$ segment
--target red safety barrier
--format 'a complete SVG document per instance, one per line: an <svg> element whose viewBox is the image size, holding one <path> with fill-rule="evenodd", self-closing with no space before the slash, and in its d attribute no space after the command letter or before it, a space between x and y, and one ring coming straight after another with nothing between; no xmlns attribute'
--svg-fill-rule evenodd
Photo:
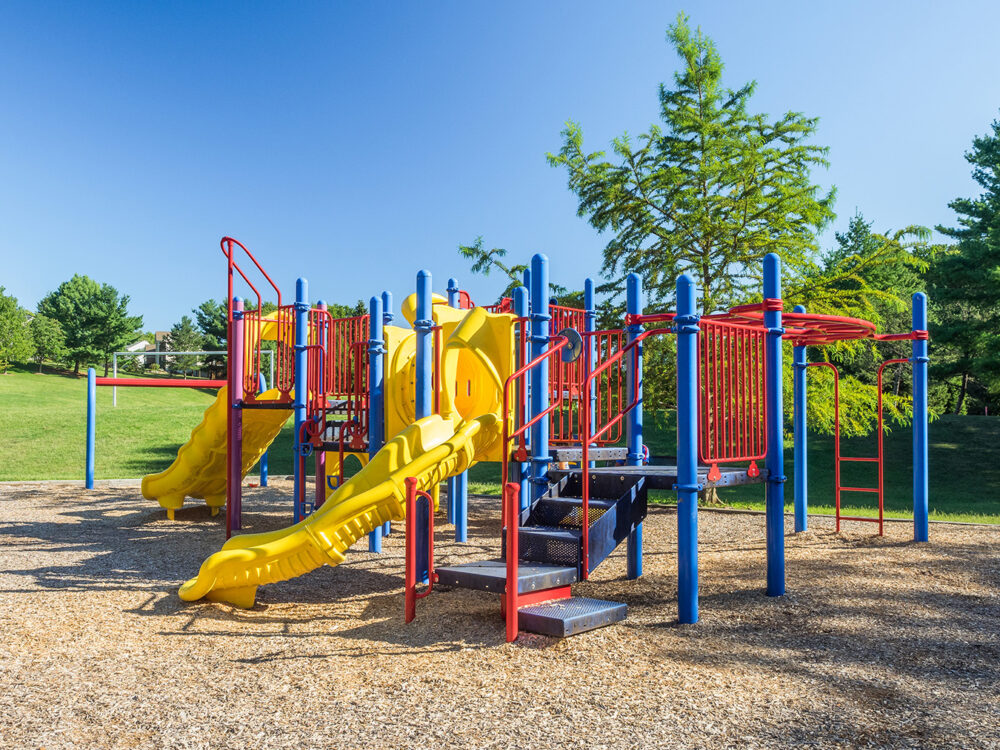
<svg viewBox="0 0 1000 750"><path fill-rule="evenodd" d="M749 461L748 475L760 475L756 462L764 457L767 451L767 441L765 397L765 329L740 322L723 321L706 316L699 322L699 460L710 466L708 480L717 481L721 475L718 467L719 463Z"/></svg>
<svg viewBox="0 0 1000 750"><path fill-rule="evenodd" d="M227 385L227 380L194 379L184 380L149 378L128 378L98 377L95 382L97 386L136 387L158 387L181 388L220 388Z"/></svg>

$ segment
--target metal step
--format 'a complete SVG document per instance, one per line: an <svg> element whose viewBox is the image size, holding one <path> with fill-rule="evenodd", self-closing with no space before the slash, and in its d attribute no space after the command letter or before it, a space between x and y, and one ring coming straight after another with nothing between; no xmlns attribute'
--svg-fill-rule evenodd
<svg viewBox="0 0 1000 750"><path fill-rule="evenodd" d="M582 542L582 530L555 526L526 526L518 529L518 559L542 564L579 567L581 558ZM506 532L503 533L502 554L506 559Z"/></svg>
<svg viewBox="0 0 1000 750"><path fill-rule="evenodd" d="M503 594L506 587L506 564L501 561L483 561L466 564L436 568L438 583L453 586ZM569 585L579 580L577 566L566 566L542 564L522 563L518 565L518 593L526 593Z"/></svg>
<svg viewBox="0 0 1000 750"><path fill-rule="evenodd" d="M554 497L541 497L531 510L527 526L540 526L582 528L583 517L582 508L582 498ZM616 499L592 498L588 502L588 521L591 526L607 511L614 507Z"/></svg>
<svg viewBox="0 0 1000 750"><path fill-rule="evenodd" d="M588 460L593 461L623 461L627 459L627 449L623 447L591 447L588 452ZM550 454L553 462L578 462L582 460L582 448L575 446L561 446L550 448Z"/></svg>
<svg viewBox="0 0 1000 750"><path fill-rule="evenodd" d="M624 620L627 615L627 604L580 597L564 599L525 606L518 609L518 624L520 629L555 637L564 637L588 631Z"/></svg>

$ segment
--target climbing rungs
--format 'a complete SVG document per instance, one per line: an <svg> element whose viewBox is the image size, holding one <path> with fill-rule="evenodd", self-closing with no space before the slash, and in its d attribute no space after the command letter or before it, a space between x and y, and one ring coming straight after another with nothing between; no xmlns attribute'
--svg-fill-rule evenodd
<svg viewBox="0 0 1000 750"><path fill-rule="evenodd" d="M876 494L881 491L877 488L868 488L850 487L842 486L839 490L844 491L859 492L874 493Z"/></svg>
<svg viewBox="0 0 1000 750"><path fill-rule="evenodd" d="M870 517L848 516L840 515L839 518L840 521L853 521L870 522L879 523L882 521L877 517Z"/></svg>
<svg viewBox="0 0 1000 750"><path fill-rule="evenodd" d="M841 456L839 461L846 462L871 462L878 463L880 459L877 457L845 457Z"/></svg>

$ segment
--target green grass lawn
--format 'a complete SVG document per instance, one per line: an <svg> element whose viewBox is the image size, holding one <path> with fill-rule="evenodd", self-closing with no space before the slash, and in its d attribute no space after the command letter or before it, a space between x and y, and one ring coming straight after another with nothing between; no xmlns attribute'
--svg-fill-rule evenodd
<svg viewBox="0 0 1000 750"><path fill-rule="evenodd" d="M83 479L85 455L86 379L64 374L37 374L31 369L16 368L0 379L0 480ZM214 396L214 391L197 389L119 389L117 408L111 405L111 388L100 387L98 391L96 478L135 478L166 469ZM930 426L930 490L932 519L1000 522L1000 418L945 416ZM886 437L886 505L888 517L910 517L912 490L910 429L899 429ZM831 437L810 436L810 512L831 513L833 505L833 446ZM654 456L670 456L675 453L673 412L646 416L645 438ZM269 453L270 470L274 475L292 473L292 428L287 425ZM721 498L728 506L758 509L763 508L763 485L752 485L721 490ZM478 464L470 473L470 491L479 494L499 494L499 463ZM843 481L862 486L874 486L875 476L873 465L845 464ZM843 455L864 456L875 455L875 436L843 440ZM861 515L874 512L874 496L854 495L849 513ZM786 449L787 494L791 508L793 468L790 444ZM672 493L655 493L654 501L671 503Z"/></svg>
<svg viewBox="0 0 1000 750"><path fill-rule="evenodd" d="M15 368L0 380L0 480L83 479L85 470L86 405L86 378L65 374L39 374L33 369ZM99 479L137 477L161 471L169 466L215 396L215 389L146 388L118 388L118 407L112 406L112 388L98 387L97 399L95 476ZM276 445L289 447L285 450L274 449L269 457L269 470L274 474L292 473L292 429L287 425Z"/></svg>

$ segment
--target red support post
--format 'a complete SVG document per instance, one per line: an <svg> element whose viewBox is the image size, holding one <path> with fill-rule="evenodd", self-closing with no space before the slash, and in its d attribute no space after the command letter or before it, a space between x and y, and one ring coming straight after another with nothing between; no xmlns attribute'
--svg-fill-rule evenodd
<svg viewBox="0 0 1000 750"><path fill-rule="evenodd" d="M519 500L520 488L518 484L510 482L504 485L504 504L506 508L507 522L506 566L506 584L504 601L506 632L506 642L512 642L518 637L518 589L519 585L518 574L518 560L519 554L518 543L519 517L520 513Z"/></svg>

